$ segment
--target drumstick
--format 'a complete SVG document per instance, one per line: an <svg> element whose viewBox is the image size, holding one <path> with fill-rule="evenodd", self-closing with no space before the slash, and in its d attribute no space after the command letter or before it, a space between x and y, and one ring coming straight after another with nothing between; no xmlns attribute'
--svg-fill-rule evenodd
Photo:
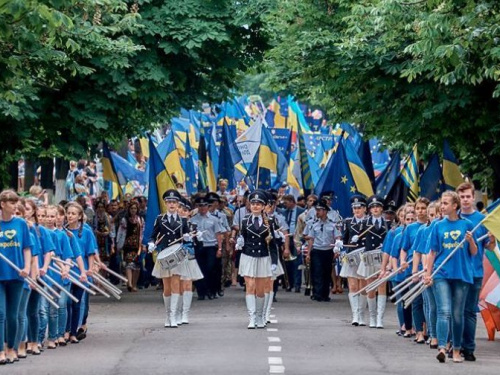
<svg viewBox="0 0 500 375"><path fill-rule="evenodd" d="M359 238L366 234L368 231L374 227L374 225L372 225L369 227L363 232L359 235L358 234L358 238Z"/></svg>
<svg viewBox="0 0 500 375"><path fill-rule="evenodd" d="M163 236L155 241L155 246L156 246L161 242L165 235L166 234L162 235Z"/></svg>
<svg viewBox="0 0 500 375"><path fill-rule="evenodd" d="M171 246L183 240L183 237L181 237L176 240L170 243L169 246ZM196 234L198 232L194 231L190 233L188 233L192 236ZM205 230L206 231L201 231L201 233L203 233L207 231Z"/></svg>

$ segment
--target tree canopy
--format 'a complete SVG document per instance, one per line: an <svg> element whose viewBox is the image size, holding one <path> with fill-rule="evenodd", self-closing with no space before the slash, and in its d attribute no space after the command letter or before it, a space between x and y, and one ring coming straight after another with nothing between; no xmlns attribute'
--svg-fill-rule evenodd
<svg viewBox="0 0 500 375"><path fill-rule="evenodd" d="M47 1L25 0L0 0L0 122L4 136L0 141L3 165L22 153L26 156L81 156L105 138L113 142L151 128L154 123L163 122L181 106L192 106L204 100L224 98L233 86L239 72L258 61L266 44L266 37L261 31L260 15L247 1L159 0L124 1L120 0L51 0Z"/></svg>
<svg viewBox="0 0 500 375"><path fill-rule="evenodd" d="M299 97L326 108L332 120L358 122L366 134L380 137L389 144L410 145L417 141L423 149L441 149L443 141L446 137L461 157L465 171L485 181L494 176L496 194L500 194L499 98L500 94L500 4L494 1L450 0L408 0L330 0L326 1L276 0L266 17L267 25L273 38L273 47L266 55L265 71L268 72L267 86L276 90L292 90Z"/></svg>

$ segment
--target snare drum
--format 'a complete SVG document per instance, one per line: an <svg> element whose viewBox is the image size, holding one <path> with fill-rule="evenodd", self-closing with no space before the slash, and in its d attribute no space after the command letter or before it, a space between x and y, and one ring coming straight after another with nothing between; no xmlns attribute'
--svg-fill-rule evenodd
<svg viewBox="0 0 500 375"><path fill-rule="evenodd" d="M357 249L359 250L355 250L345 255L344 260L344 262L354 267L354 266L358 267L361 262L361 257L363 250L364 249Z"/></svg>
<svg viewBox="0 0 500 375"><path fill-rule="evenodd" d="M157 257L157 261L160 265L163 270L171 270L184 262L188 260L188 256L189 252L187 248L182 244L181 243L170 246L159 253Z"/></svg>
<svg viewBox="0 0 500 375"><path fill-rule="evenodd" d="M363 255L363 259L367 266L380 266L382 262L382 251L380 250L371 250L373 251L365 252Z"/></svg>

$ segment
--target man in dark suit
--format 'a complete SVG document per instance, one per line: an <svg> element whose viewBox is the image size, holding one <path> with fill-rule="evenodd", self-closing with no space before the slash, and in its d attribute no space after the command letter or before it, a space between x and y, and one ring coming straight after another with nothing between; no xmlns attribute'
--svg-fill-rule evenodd
<svg viewBox="0 0 500 375"><path fill-rule="evenodd" d="M289 283L287 291L291 291L292 287L294 288L296 293L300 293L300 290L302 282L302 271L297 268L303 263L301 249L297 249L294 244L294 241L290 241L290 257L296 257L296 259L292 261L285 261ZM294 233L299 215L305 211L304 208L297 206L295 198L293 195L284 195L282 198L285 208L279 212L284 216L289 229L289 233Z"/></svg>

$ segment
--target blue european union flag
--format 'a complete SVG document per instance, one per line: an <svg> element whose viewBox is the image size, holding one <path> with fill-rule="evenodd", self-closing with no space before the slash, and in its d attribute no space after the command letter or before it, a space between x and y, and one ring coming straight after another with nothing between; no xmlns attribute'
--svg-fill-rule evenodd
<svg viewBox="0 0 500 375"><path fill-rule="evenodd" d="M337 150L328 162L315 188L315 193L318 195L325 192L334 191L335 195L332 205L333 208L338 210L341 216L346 217L350 216L352 213L350 201L350 197L357 193L355 182L351 173L343 142L341 140L338 145Z"/></svg>
<svg viewBox="0 0 500 375"><path fill-rule="evenodd" d="M437 154L433 154L430 159L426 168L420 179L420 195L427 198L432 201L437 200L440 196L443 190L443 180L439 157Z"/></svg>
<svg viewBox="0 0 500 375"><path fill-rule="evenodd" d="M375 180L376 188L376 194L381 196L385 198L389 193L396 182L400 173L401 167L401 158L399 152L395 152L392 156L391 162L387 166L379 177Z"/></svg>
<svg viewBox="0 0 500 375"><path fill-rule="evenodd" d="M220 146L220 152L219 152L222 157L219 157L218 170L218 179L223 178L228 180L228 189L231 190L236 188L238 181L236 179L235 167L242 159L239 149L236 146L235 139L230 131L226 121L224 121L222 135L222 140Z"/></svg>
<svg viewBox="0 0 500 375"><path fill-rule="evenodd" d="M185 178L185 187L188 194L189 195L195 194L197 191L197 187L196 174L194 165L195 161L194 154L193 150L190 144L189 135L190 134L186 133L185 158L185 169L184 167L186 177Z"/></svg>

